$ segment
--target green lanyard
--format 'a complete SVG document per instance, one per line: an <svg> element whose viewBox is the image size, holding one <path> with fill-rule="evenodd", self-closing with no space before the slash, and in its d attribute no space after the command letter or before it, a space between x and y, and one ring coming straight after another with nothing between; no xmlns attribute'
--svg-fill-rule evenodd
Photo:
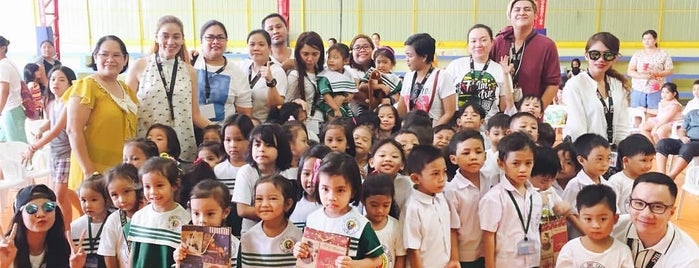
<svg viewBox="0 0 699 268"><path fill-rule="evenodd" d="M517 212L524 231L524 236L525 234L524 241L528 241L527 235L530 225L532 213L533 205L532 196L531 194L529 199L531 204L530 207L527 221L525 226L525 224L523 216L513 195L511 191L508 191L509 196L511 199L515 207ZM525 207L526 205L526 197L525 198ZM526 196L526 192L525 195Z"/></svg>
<svg viewBox="0 0 699 268"><path fill-rule="evenodd" d="M95 242L99 239L104 226L104 221L102 224L99 229L95 238L93 238L92 233L91 226L92 222L92 218L90 217L88 217L88 227L87 225L88 231L88 237L89 247L90 253L93 253L96 249L94 244L93 241Z"/></svg>

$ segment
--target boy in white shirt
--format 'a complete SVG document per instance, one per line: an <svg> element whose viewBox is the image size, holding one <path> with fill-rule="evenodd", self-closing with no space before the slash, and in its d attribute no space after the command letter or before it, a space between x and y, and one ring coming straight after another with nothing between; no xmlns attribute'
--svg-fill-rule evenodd
<svg viewBox="0 0 699 268"><path fill-rule="evenodd" d="M477 130L467 129L454 135L449 144L449 158L451 162L459 167L454 177L445 187L444 192L451 214L452 241L453 253L452 259L458 259L462 267L484 267L483 247L478 212L478 204L480 200L497 181L497 177L489 177L480 170L486 158L483 138Z"/></svg>
<svg viewBox="0 0 699 268"><path fill-rule="evenodd" d="M627 204L630 197L634 180L639 176L650 171L652 167L656 152L652 143L644 136L640 134L634 134L629 136L620 142L618 148L618 153L617 164L623 168L623 170L613 175L609 178L608 184L615 192L617 196L616 204L618 214L628 214L628 208Z"/></svg>
<svg viewBox="0 0 699 268"><path fill-rule="evenodd" d="M573 146L577 155L577 161L581 164L582 168L574 178L569 181L563 193L563 199L569 203L576 208L576 197L578 193L584 186L594 184L607 184L608 182L601 177L609 169L611 150L607 139L597 134L589 133L580 136L574 142ZM569 240L583 235L582 230L576 229L569 221L568 228L568 234ZM573 213L577 215L579 213L574 209Z"/></svg>
<svg viewBox="0 0 699 268"><path fill-rule="evenodd" d="M574 214L570 204L562 199L553 186L556 176L561 169L559 158L555 149L549 147L539 146L534 151L534 165L531 173L531 177L530 181L534 188L538 191L542 198L542 219L556 215L564 217L572 223L579 229L582 229L578 219Z"/></svg>
<svg viewBox="0 0 699 268"><path fill-rule="evenodd" d="M634 267L630 249L623 243L610 236L619 217L616 213L616 196L614 192L610 187L600 184L584 186L577 196L577 208L580 214L580 218L586 235L569 241L562 249L558 257L556 265L557 268L598 267L609 267L630 268Z"/></svg>
<svg viewBox="0 0 699 268"><path fill-rule="evenodd" d="M497 145L500 139L506 135L509 130L510 119L509 115L502 113L497 113L490 118L487 123L487 127L485 134L490 144L490 148L486 150L486 159L481 171L488 176L495 176L499 178L501 173L497 163L498 155Z"/></svg>
<svg viewBox="0 0 699 268"><path fill-rule="evenodd" d="M401 221L404 226L403 233L404 245L407 252L407 262L411 268L434 267L459 267L458 262L452 258L452 243L450 227L450 214L448 205L442 192L446 182L446 162L439 149L430 145L416 145L407 159L407 170L414 185L411 194L406 203L404 211L401 215Z"/></svg>
<svg viewBox="0 0 699 268"><path fill-rule="evenodd" d="M533 151L536 146L527 134L516 132L503 137L498 144L499 155L498 163L504 174L504 178L487 193L481 200L479 204L479 214L480 226L483 231L483 239L485 262L485 267L535 267L540 265L540 250L541 246L539 229L542 207L541 197L528 181L530 177L534 159Z"/></svg>

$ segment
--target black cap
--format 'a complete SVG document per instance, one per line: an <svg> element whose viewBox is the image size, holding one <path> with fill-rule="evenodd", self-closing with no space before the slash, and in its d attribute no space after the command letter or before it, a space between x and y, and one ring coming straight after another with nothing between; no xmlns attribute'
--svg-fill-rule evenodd
<svg viewBox="0 0 699 268"><path fill-rule="evenodd" d="M0 47L4 46L8 46L10 43L11 42L2 36L0 36Z"/></svg>
<svg viewBox="0 0 699 268"><path fill-rule="evenodd" d="M31 201L35 199L44 198L48 199L52 201L56 201L56 197L55 193L44 184L39 184L35 185L31 185L23 188L19 190L16 196L14 207L13 206L15 214L25 205Z"/></svg>

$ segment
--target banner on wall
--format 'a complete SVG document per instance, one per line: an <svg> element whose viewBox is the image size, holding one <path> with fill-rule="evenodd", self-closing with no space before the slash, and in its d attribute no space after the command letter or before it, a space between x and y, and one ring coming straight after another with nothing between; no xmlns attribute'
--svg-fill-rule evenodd
<svg viewBox="0 0 699 268"><path fill-rule="evenodd" d="M538 7L538 11L535 18L535 23L534 28L537 29L545 29L545 25L546 11L547 0L536 0L537 5Z"/></svg>

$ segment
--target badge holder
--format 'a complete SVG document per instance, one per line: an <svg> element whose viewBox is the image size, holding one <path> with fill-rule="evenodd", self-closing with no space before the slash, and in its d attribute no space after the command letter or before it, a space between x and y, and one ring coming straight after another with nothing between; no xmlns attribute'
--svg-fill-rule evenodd
<svg viewBox="0 0 699 268"><path fill-rule="evenodd" d="M534 255L537 251L537 248L535 243L525 237L523 240L517 243L517 255L520 256Z"/></svg>

